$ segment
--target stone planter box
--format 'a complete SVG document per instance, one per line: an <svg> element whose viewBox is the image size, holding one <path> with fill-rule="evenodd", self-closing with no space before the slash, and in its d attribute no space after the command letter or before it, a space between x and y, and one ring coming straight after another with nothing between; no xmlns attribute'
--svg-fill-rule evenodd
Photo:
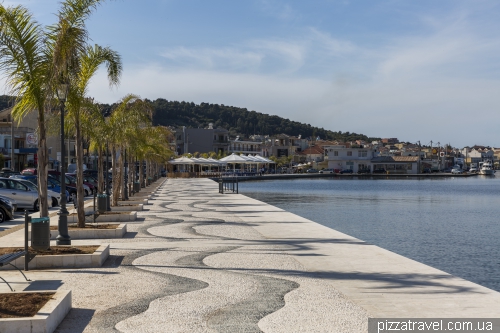
<svg viewBox="0 0 500 333"><path fill-rule="evenodd" d="M0 319L0 332L10 332L15 333L19 332L42 333L52 333L62 321L68 313L72 307L72 295L70 290L61 290L55 292L52 299L51 299L40 309L36 315L32 317L14 318L8 318ZM52 293L55 291L38 291L36 293ZM35 292L19 292L22 293L33 293Z"/></svg>
<svg viewBox="0 0 500 333"><path fill-rule="evenodd" d="M143 209L143 204L131 204L127 206L127 205L122 204L120 205L111 207L111 211L121 212L126 211L142 211Z"/></svg>
<svg viewBox="0 0 500 333"><path fill-rule="evenodd" d="M37 256L30 261L29 265L29 269L59 268L78 268L101 267L102 265L109 255L109 244L101 244L95 252L91 254L78 254L56 255ZM16 266L24 268L24 255L12 263ZM16 269L9 265L1 268L0 269Z"/></svg>
<svg viewBox="0 0 500 333"><path fill-rule="evenodd" d="M128 213L126 212L116 212L120 214L113 214L113 212L99 215L96 219L96 222L124 222L135 221L137 216L137 212L136 211L132 211ZM69 224L70 223L76 223L77 221L77 216L75 215L69 215L67 219Z"/></svg>
<svg viewBox="0 0 500 333"><path fill-rule="evenodd" d="M151 193L137 193L131 197L130 196L130 200L140 200L149 199L153 196L152 195Z"/></svg>
<svg viewBox="0 0 500 333"><path fill-rule="evenodd" d="M70 239L97 239L118 238L122 238L127 232L127 225L123 223L118 225L117 229L94 229L90 228L80 229L69 229L68 231ZM58 234L57 230L50 230L50 240L55 240Z"/></svg>
<svg viewBox="0 0 500 333"><path fill-rule="evenodd" d="M95 229L91 228L79 229L69 229L68 232L71 239L101 239L122 238L127 231L127 224L120 224L116 229ZM51 235L50 240L55 240L58 235L58 230L51 230ZM30 232L28 239L31 240Z"/></svg>
<svg viewBox="0 0 500 333"><path fill-rule="evenodd" d="M138 198L134 200L133 197L132 198L126 201L118 201L118 205L120 206L127 205L140 205L138 204L147 205L148 203L148 199ZM113 206L112 208L114 208Z"/></svg>

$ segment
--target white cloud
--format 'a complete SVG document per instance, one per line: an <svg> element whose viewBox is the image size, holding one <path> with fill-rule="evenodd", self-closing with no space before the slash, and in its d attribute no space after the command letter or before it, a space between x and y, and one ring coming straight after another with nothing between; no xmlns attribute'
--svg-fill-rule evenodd
<svg viewBox="0 0 500 333"><path fill-rule="evenodd" d="M162 53L162 56L173 61L179 65L187 65L207 69L212 69L221 68L237 70L245 70L257 68L260 64L264 55L257 52L251 51L240 50L232 47L215 49L216 48L190 49L183 47L177 47Z"/></svg>

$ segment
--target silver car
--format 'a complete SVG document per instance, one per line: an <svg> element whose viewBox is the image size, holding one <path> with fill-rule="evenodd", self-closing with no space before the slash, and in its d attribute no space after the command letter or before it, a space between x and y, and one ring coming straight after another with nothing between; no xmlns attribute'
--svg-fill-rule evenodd
<svg viewBox="0 0 500 333"><path fill-rule="evenodd" d="M60 202L60 193L48 189L47 191L47 195L49 204L52 204L52 208L53 207L59 206ZM38 191L38 189L37 185L30 181L26 180L19 179L18 181L19 181L29 187L31 190Z"/></svg>
<svg viewBox="0 0 500 333"><path fill-rule="evenodd" d="M18 180L9 178L0 178L0 194L17 202L17 208L20 209L22 208L27 209L38 211L39 209L38 192L36 186L29 186ZM59 199L55 198L55 201L51 195L48 196L52 199L52 204L58 204Z"/></svg>
<svg viewBox="0 0 500 333"><path fill-rule="evenodd" d="M32 190L27 186L13 179L7 178L0 178L0 195L13 199L17 202L17 207L18 209L22 208L27 209L38 210L38 192Z"/></svg>

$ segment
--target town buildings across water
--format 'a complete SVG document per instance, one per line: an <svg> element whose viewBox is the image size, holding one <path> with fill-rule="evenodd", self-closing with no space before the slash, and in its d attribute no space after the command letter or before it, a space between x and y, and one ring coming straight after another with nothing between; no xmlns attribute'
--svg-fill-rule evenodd
<svg viewBox="0 0 500 333"><path fill-rule="evenodd" d="M329 141L318 138L307 138L282 134L273 136L265 135L253 135L247 138L237 135L232 137L227 129L215 128L211 124L206 128L172 128L172 141L168 143L175 155L213 153L220 157L232 154L259 155L265 157L287 158L289 169L299 170L296 166L301 165L307 168L342 170L351 170L355 173L360 172L386 172L406 174L420 173L427 170L434 171L446 169L458 164L461 168L478 167L480 162L491 160L495 169L500 167L500 149L477 145L460 149L440 146L420 145L416 143L400 143L397 138L385 138L375 142L366 142L359 140L352 142ZM19 171L25 168L36 166L37 160L37 117L35 113L28 114L18 123L11 121L11 108L0 111L0 150L4 157L4 167ZM57 169L60 164L60 135L49 135L47 141L49 152L49 168ZM75 141L67 139L65 143L66 151L66 164L75 162ZM84 161L88 168L95 168L97 161L95 156L84 147Z"/></svg>

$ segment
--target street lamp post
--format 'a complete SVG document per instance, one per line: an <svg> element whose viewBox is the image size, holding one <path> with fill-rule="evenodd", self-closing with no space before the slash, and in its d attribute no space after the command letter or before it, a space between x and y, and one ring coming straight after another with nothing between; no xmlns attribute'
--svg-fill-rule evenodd
<svg viewBox="0 0 500 333"><path fill-rule="evenodd" d="M67 84L61 84L57 90L57 97L59 100L61 105L60 116L61 126L60 124L61 147L61 179L60 191L61 191L60 209L58 213L58 230L59 234L56 238L56 245L71 245L71 240L68 232L67 217L69 213L66 208L66 203L65 174L65 162L64 164L65 156L64 133L64 119L65 103L67 96L69 85Z"/></svg>

